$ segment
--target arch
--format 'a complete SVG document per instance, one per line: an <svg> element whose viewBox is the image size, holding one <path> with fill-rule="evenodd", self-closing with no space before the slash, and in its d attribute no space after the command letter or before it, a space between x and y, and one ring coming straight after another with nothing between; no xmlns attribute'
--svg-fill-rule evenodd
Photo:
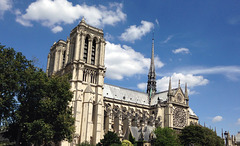
<svg viewBox="0 0 240 146"><path fill-rule="evenodd" d="M87 82L85 81L87 81L87 77L88 71L86 68L83 72L83 81Z"/></svg>
<svg viewBox="0 0 240 146"><path fill-rule="evenodd" d="M83 59L85 63L87 63L88 55L88 51L89 45L88 47L89 39L89 35L86 35L85 42L84 41L84 46Z"/></svg>
<svg viewBox="0 0 240 146"><path fill-rule="evenodd" d="M94 65L95 63L96 49L96 38L94 38L92 42L92 46L91 59L91 64Z"/></svg>
<svg viewBox="0 0 240 146"><path fill-rule="evenodd" d="M75 37L71 39L73 40L70 41L70 49L71 47L70 51L71 50L70 52L71 56L70 54L71 60L72 61L74 61L75 47L75 41L73 41L77 39Z"/></svg>
<svg viewBox="0 0 240 146"><path fill-rule="evenodd" d="M62 67L64 67L66 59L66 50L63 50L62 55L63 56L62 61Z"/></svg>

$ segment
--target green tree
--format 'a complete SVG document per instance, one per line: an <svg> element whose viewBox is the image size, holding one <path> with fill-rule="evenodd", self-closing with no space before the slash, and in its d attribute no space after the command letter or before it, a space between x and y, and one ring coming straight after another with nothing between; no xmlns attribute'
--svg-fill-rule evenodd
<svg viewBox="0 0 240 146"><path fill-rule="evenodd" d="M96 145L99 146L104 146L117 145L121 145L121 142L117 134L113 132L109 131L104 135L104 138L100 140L100 142Z"/></svg>
<svg viewBox="0 0 240 146"><path fill-rule="evenodd" d="M130 131L129 137L129 141L133 144L135 144L135 142L136 142L134 137L132 135Z"/></svg>
<svg viewBox="0 0 240 146"><path fill-rule="evenodd" d="M16 146L20 144L25 145L33 144L38 145L44 144L57 143L63 140L71 140L74 129L74 120L71 114L71 108L69 107L69 103L71 100L73 95L70 91L69 76L64 76L60 77L56 76L48 77L42 70L35 67L20 53L16 53L13 49L8 49L4 48L0 51L5 52L9 52L10 59L2 53L0 57L2 58L6 58L6 60L12 60L17 63L8 63L9 70L17 65L18 70L13 70L11 74L13 76L16 82L12 82L15 84L16 88L11 88L11 84L9 84L10 88L5 82L10 82L9 79L1 83L1 85L5 85L6 93L12 93L11 96L5 96L5 92L1 94L1 99L11 98L13 104L11 114L6 114L1 111L1 115L3 115L4 119L10 119L8 123L8 127L5 136L11 140L16 142ZM9 74L4 72L6 71L5 69L3 74ZM17 58L23 58L18 60ZM16 77L14 76L16 73Z"/></svg>
<svg viewBox="0 0 240 146"><path fill-rule="evenodd" d="M201 145L210 146L224 146L224 142L215 132L208 128L200 126L201 125L189 125L191 126L187 126L184 128L179 136L180 140L182 144L187 146L190 145L203 146Z"/></svg>
<svg viewBox="0 0 240 146"><path fill-rule="evenodd" d="M76 145L78 146L94 146L90 144L90 143L86 141L84 142L83 142L79 144Z"/></svg>
<svg viewBox="0 0 240 146"><path fill-rule="evenodd" d="M122 142L122 146L134 146L131 142L127 140L123 140Z"/></svg>
<svg viewBox="0 0 240 146"><path fill-rule="evenodd" d="M1 127L5 127L10 123L12 123L14 119L13 120L14 113L18 105L17 102L16 98L15 98L18 94L20 86L19 82L21 82L25 72L29 67L32 67L31 61L28 61L20 52L16 52L13 48L7 48L4 46L0 44L0 73L1 71L0 78L0 125Z"/></svg>
<svg viewBox="0 0 240 146"><path fill-rule="evenodd" d="M180 145L177 135L174 130L171 129L166 127L167 128L163 128L159 127L155 129L154 132L156 136L156 138L154 140L154 145L157 146L178 146Z"/></svg>

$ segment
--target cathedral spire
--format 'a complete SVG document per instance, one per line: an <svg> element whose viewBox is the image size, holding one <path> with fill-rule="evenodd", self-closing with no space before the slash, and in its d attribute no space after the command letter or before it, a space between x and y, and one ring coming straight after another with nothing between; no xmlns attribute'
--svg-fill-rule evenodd
<svg viewBox="0 0 240 146"><path fill-rule="evenodd" d="M152 74L154 73L155 76L155 71L154 58L154 34L153 32L152 44L152 48L151 61L150 69Z"/></svg>
<svg viewBox="0 0 240 146"><path fill-rule="evenodd" d="M153 35L152 42L152 49L151 62L148 75L148 81L147 88L147 92L149 96L149 104L151 100L151 96L156 93L156 76L155 72L154 57L154 37Z"/></svg>

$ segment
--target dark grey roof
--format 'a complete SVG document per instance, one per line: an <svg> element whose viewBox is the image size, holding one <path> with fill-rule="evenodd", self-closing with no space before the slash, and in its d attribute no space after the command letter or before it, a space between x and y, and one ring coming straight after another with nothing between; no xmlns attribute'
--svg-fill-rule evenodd
<svg viewBox="0 0 240 146"><path fill-rule="evenodd" d="M154 105L158 104L158 100L160 100L162 102L167 101L168 97L167 95L168 91L164 91L164 92L157 93L152 97L150 105Z"/></svg>
<svg viewBox="0 0 240 146"><path fill-rule="evenodd" d="M140 104L145 105L149 105L148 100L148 94L143 92L136 91L124 88L112 85L106 84L104 84L103 96L109 98L117 100L123 101ZM158 100L160 100L162 102L167 101L168 98L167 93L168 95L168 91L165 91L157 93L152 97L150 105L154 105L158 104ZM190 107L189 109L189 114L195 116L197 116ZM178 88L174 89L172 89L173 93L173 95L177 92Z"/></svg>
<svg viewBox="0 0 240 146"><path fill-rule="evenodd" d="M106 97L113 99L125 101L139 104L148 105L148 94L143 92L140 92L124 88L107 84L104 84L103 96Z"/></svg>

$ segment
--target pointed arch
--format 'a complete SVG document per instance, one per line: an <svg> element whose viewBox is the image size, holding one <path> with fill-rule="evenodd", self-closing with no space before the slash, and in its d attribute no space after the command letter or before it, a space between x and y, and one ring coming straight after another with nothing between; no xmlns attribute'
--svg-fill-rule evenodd
<svg viewBox="0 0 240 146"><path fill-rule="evenodd" d="M95 64L96 50L96 44L97 42L96 38L94 38L92 43L92 47L91 58L91 64L94 65Z"/></svg>
<svg viewBox="0 0 240 146"><path fill-rule="evenodd" d="M83 51L84 55L83 53L83 59L85 63L87 63L88 55L88 49L89 45L88 47L89 40L89 36L87 35L85 39L84 46L84 53Z"/></svg>

